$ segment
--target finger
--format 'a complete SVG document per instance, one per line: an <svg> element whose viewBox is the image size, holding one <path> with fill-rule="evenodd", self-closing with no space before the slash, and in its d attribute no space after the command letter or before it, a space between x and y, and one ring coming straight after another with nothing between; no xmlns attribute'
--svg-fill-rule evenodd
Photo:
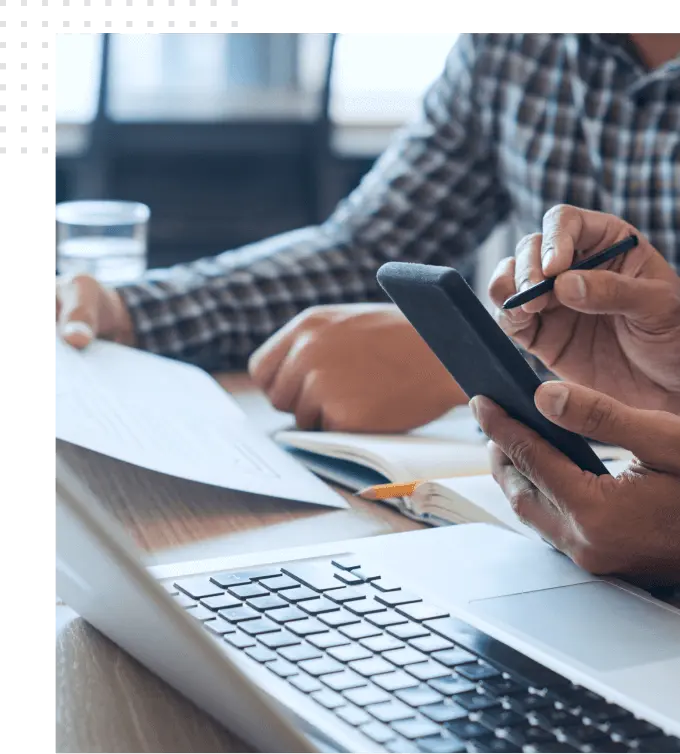
<svg viewBox="0 0 680 754"><path fill-rule="evenodd" d="M94 279L84 276L77 276L71 279L60 281L58 287L58 328L63 339L72 346L80 349L89 345L98 331L99 286Z"/></svg>
<svg viewBox="0 0 680 754"><path fill-rule="evenodd" d="M562 304L576 311L593 314L620 314L640 324L653 323L677 322L680 311L680 289L668 281L631 277L607 270L593 270L580 272L567 272L559 276L555 283L555 295Z"/></svg>
<svg viewBox="0 0 680 754"><path fill-rule="evenodd" d="M273 406L280 411L291 412L294 408L306 374L309 370L309 347L311 334L299 334L293 342L289 350L281 362L270 386L266 392Z"/></svg>
<svg viewBox="0 0 680 754"><path fill-rule="evenodd" d="M515 280L516 291L520 292L544 280L544 276L541 265L541 235L536 233L524 237L519 243L516 250ZM545 294L521 306L523 310L530 313L538 313L544 309L549 300L549 294Z"/></svg>
<svg viewBox="0 0 680 754"><path fill-rule="evenodd" d="M320 375L315 369L305 375L303 380L301 389L298 396L294 410L297 427L302 430L316 430L321 428L322 420L322 404L320 398L319 381Z"/></svg>
<svg viewBox="0 0 680 754"><path fill-rule="evenodd" d="M299 326L299 320L295 318L275 333L251 354L248 364L248 372L256 385L265 391L269 389L277 374L281 364L288 352L297 334Z"/></svg>
<svg viewBox="0 0 680 754"><path fill-rule="evenodd" d="M583 209L569 205L558 205L553 207L544 215L541 252L542 268L546 276L558 275L568 269L574 261L577 251L586 252L596 252L638 231L627 223L614 215Z"/></svg>
<svg viewBox="0 0 680 754"><path fill-rule="evenodd" d="M489 447L493 476L503 491L518 518L524 523L534 529L547 541L560 549L564 547L567 531L567 525L557 508L525 477L515 468L510 460L499 446L490 440Z"/></svg>
<svg viewBox="0 0 680 754"><path fill-rule="evenodd" d="M535 393L536 408L555 424L595 440L620 446L630 451L644 463L662 471L677 473L680 468L680 417L667 412L636 409L619 402L602 393L574 384L549 381L542 384Z"/></svg>
<svg viewBox="0 0 680 754"><path fill-rule="evenodd" d="M515 284L515 265L516 261L514 255L501 260L496 267L490 279L488 290L490 298L495 306L501 307L506 300L517 292Z"/></svg>
<svg viewBox="0 0 680 754"><path fill-rule="evenodd" d="M498 445L519 472L528 479L544 494L558 504L576 499L587 498L591 493L588 487L588 479L598 479L594 475L584 472L563 454L532 430L512 418L502 409L487 398L476 396L470 403L475 417L486 435Z"/></svg>

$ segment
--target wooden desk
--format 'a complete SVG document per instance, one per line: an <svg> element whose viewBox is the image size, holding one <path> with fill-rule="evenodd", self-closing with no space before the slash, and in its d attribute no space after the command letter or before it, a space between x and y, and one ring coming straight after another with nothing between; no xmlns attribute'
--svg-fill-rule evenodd
<svg viewBox="0 0 680 754"><path fill-rule="evenodd" d="M219 490L146 471L64 443L58 447L77 472L82 475L147 554L149 563L170 563L183 560L199 559L411 530L423 527L385 507L346 495L352 506L348 511L318 508L225 490ZM62 752L214 752L249 751L245 745L75 615L68 607L57 606L56 688L57 692L56 750ZM268 431L291 420L275 412L244 376L222 376L219 381L233 393L257 425Z"/></svg>

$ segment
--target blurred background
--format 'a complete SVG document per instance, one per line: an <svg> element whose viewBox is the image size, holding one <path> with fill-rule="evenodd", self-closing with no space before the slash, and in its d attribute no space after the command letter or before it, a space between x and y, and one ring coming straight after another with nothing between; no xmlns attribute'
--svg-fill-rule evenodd
<svg viewBox="0 0 680 754"><path fill-rule="evenodd" d="M57 201L97 198L141 201L151 208L147 265L160 267L223 251L287 230L324 221L337 202L355 186L387 144L393 131L413 116L425 89L439 73L458 34L67 34L57 35Z"/></svg>

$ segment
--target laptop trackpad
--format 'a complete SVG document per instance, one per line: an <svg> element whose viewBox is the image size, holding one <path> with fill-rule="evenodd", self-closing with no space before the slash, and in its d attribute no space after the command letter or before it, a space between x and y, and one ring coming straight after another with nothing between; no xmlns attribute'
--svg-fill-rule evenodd
<svg viewBox="0 0 680 754"><path fill-rule="evenodd" d="M535 644L560 652L578 662L602 672L616 670L680 657L680 615L670 609L635 596L611 584L604 582L591 582L574 585L474 601L469 606L480 616L523 636Z"/></svg>

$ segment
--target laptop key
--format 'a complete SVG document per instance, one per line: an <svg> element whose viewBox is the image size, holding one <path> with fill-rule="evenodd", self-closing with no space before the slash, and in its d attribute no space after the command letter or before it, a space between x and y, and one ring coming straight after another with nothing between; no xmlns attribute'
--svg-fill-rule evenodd
<svg viewBox="0 0 680 754"><path fill-rule="evenodd" d="M173 598L177 604L181 607L186 608L194 607L197 603L187 595L183 593L179 593L173 596Z"/></svg>
<svg viewBox="0 0 680 754"><path fill-rule="evenodd" d="M468 692L459 693L454 696L454 701L459 704L470 712L477 712L500 704L496 699L485 694L470 691Z"/></svg>
<svg viewBox="0 0 680 754"><path fill-rule="evenodd" d="M208 578L204 576L195 576L173 582L173 586L190 597L196 600L206 597L214 596L222 594L223 590Z"/></svg>
<svg viewBox="0 0 680 754"><path fill-rule="evenodd" d="M240 649L244 649L255 646L257 643L253 637L249 636L238 630L231 634L229 634L224 637L229 644Z"/></svg>
<svg viewBox="0 0 680 754"><path fill-rule="evenodd" d="M428 660L427 656L411 647L405 647L400 649L391 650L384 652L382 656L391 663L400 667L410 664L418 663Z"/></svg>
<svg viewBox="0 0 680 754"><path fill-rule="evenodd" d="M248 599L246 603L249 606L259 611L266 611L288 606L290 604L277 595L269 595Z"/></svg>
<svg viewBox="0 0 680 754"><path fill-rule="evenodd" d="M532 726L526 723L496 731L498 736L506 739L520 747L528 746L532 744L540 746L545 742L556 740L555 735L551 732L537 726Z"/></svg>
<svg viewBox="0 0 680 754"><path fill-rule="evenodd" d="M307 617L305 613L296 606L287 605L287 606L270 610L267 614L267 617L274 621L282 624L293 621L302 620Z"/></svg>
<svg viewBox="0 0 680 754"><path fill-rule="evenodd" d="M257 646L246 649L245 652L248 656L260 663L268 662L277 659L276 654L267 648L260 645L255 645Z"/></svg>
<svg viewBox="0 0 680 754"><path fill-rule="evenodd" d="M526 690L526 686L510 678L501 677L488 680L481 681L479 685L488 695L501 696L521 691ZM439 652L434 656L441 662L447 664L445 660L438 656ZM460 650L462 653L466 650Z"/></svg>
<svg viewBox="0 0 680 754"><path fill-rule="evenodd" d="M369 685L345 691L343 694L349 701L358 706L363 707L368 705L382 702L386 702L390 700L390 696L384 691L373 685Z"/></svg>
<svg viewBox="0 0 680 754"><path fill-rule="evenodd" d="M287 625L288 629L297 635L303 637L317 633L322 633L328 631L328 627L315 618L305 618L307 619L294 621Z"/></svg>
<svg viewBox="0 0 680 754"><path fill-rule="evenodd" d="M421 751L415 743L402 738L396 738L389 741L383 745L387 751L393 754L410 754L413 752L417 753Z"/></svg>
<svg viewBox="0 0 680 754"><path fill-rule="evenodd" d="M373 613L366 616L367 621L381 628L386 628L393 625L402 624L407 622L405 618L390 610Z"/></svg>
<svg viewBox="0 0 680 754"><path fill-rule="evenodd" d="M391 700L391 701L370 705L365 708L372 716L384 723L390 723L399 720L409 719L414 717L415 713L413 709L399 701Z"/></svg>
<svg viewBox="0 0 680 754"><path fill-rule="evenodd" d="M269 594L268 590L257 583L251 583L243 585L235 586L228 588L229 593L243 600L250 598L267 595Z"/></svg>
<svg viewBox="0 0 680 754"><path fill-rule="evenodd" d="M467 719L468 712L458 705L454 703L437 703L439 704L427 705L418 708L421 713L434 722L439 723L444 723L456 720Z"/></svg>
<svg viewBox="0 0 680 754"><path fill-rule="evenodd" d="M599 741L599 740L609 738L608 734L595 727L580 724L556 729L555 734L558 740L566 742L573 746L579 748L583 745Z"/></svg>
<svg viewBox="0 0 680 754"><path fill-rule="evenodd" d="M334 690L339 692L358 687L366 684L365 679L350 670L344 670L340 672L321 676L322 683Z"/></svg>
<svg viewBox="0 0 680 754"><path fill-rule="evenodd" d="M276 592L292 588L296 588L300 585L296 580L284 575L280 575L263 579L259 583L271 591Z"/></svg>
<svg viewBox="0 0 680 754"><path fill-rule="evenodd" d="M263 644L271 649L277 649L288 646L296 645L301 643L300 639L284 629L274 633L269 633L258 636L258 640Z"/></svg>
<svg viewBox="0 0 680 754"><path fill-rule="evenodd" d="M426 660L428 661L407 665L404 669L409 673L422 681L425 681L440 677L446 676L450 674L450 670L445 666L432 660Z"/></svg>
<svg viewBox="0 0 680 754"><path fill-rule="evenodd" d="M616 704L604 702L600 705L590 706L582 711L582 719L585 724L599 726L604 726L609 723L629 717L631 717L631 713Z"/></svg>
<svg viewBox="0 0 680 754"><path fill-rule="evenodd" d="M245 605L226 609L218 611L219 615L230 622L237 623L261 618L261 613Z"/></svg>
<svg viewBox="0 0 680 754"><path fill-rule="evenodd" d="M320 690L323 688L321 684L318 680L307 675L300 673L300 674L293 676L288 679L289 683L304 693L310 694Z"/></svg>
<svg viewBox="0 0 680 754"><path fill-rule="evenodd" d="M336 570L331 567L326 565L310 564L297 564L289 567L282 567L281 571L303 585L308 587L316 592L322 592L342 588L345 584L335 577Z"/></svg>
<svg viewBox="0 0 680 754"><path fill-rule="evenodd" d="M337 660L341 662L347 663L358 660L362 660L367 658L372 657L372 653L368 650L361 646L356 644L347 645L328 649L328 654Z"/></svg>
<svg viewBox="0 0 680 754"><path fill-rule="evenodd" d="M421 622L438 618L442 618L449 615L449 612L430 604L423 602L399 606L395 609L400 613L413 620Z"/></svg>
<svg viewBox="0 0 680 754"><path fill-rule="evenodd" d="M360 564L357 558L348 557L346 558L336 558L331 560L331 564L336 567L342 570L350 571L355 569L360 568Z"/></svg>
<svg viewBox="0 0 680 754"><path fill-rule="evenodd" d="M403 648L404 644L391 636L383 635L379 635L360 640L360 644L366 648L374 652L379 653L389 650Z"/></svg>
<svg viewBox="0 0 680 754"><path fill-rule="evenodd" d="M363 598L359 600L356 600L346 603L346 609L347 609L359 616L364 616L373 613L381 612L386 610L385 606L379 603L374 598Z"/></svg>
<svg viewBox="0 0 680 754"><path fill-rule="evenodd" d="M581 745L578 749L582 752L597 752L597 754L604 754L610 752L630 752L631 750L630 746L621 742L615 742L610 739L600 740L593 743ZM657 753L663 750L659 749L649 750ZM677 747L669 751L677 752L680 751ZM635 750L636 752L640 751L636 745Z"/></svg>
<svg viewBox="0 0 680 754"><path fill-rule="evenodd" d="M538 694L533 694L526 692L505 695L502 699L503 706L514 710L522 714L526 714L531 711L553 706L551 700Z"/></svg>
<svg viewBox="0 0 680 754"><path fill-rule="evenodd" d="M428 653L433 653L436 651L448 650L453 649L454 645L447 640L435 635L429 634L430 635L412 639L409 643L418 650ZM474 655L469 655L470 659L474 659Z"/></svg>
<svg viewBox="0 0 680 754"><path fill-rule="evenodd" d="M396 591L379 594L375 596L376 600L389 607L394 607L399 605L420 602L424 601L420 597L406 591L399 590Z"/></svg>
<svg viewBox="0 0 680 754"><path fill-rule="evenodd" d="M579 725L581 722L578 717L565 710L551 707L531 712L526 717L532 724L537 725L547 730L553 730L556 728L564 728L573 725ZM515 713L519 717L519 713Z"/></svg>
<svg viewBox="0 0 680 754"><path fill-rule="evenodd" d="M336 574L336 577L345 584L350 585L363 584L365 580L359 575L355 572L351 571L344 571Z"/></svg>
<svg viewBox="0 0 680 754"><path fill-rule="evenodd" d="M521 752L522 748L506 740L498 738L494 736L490 736L486 739L481 738L470 741L467 745L467 752L478 752L486 754L504 754L507 752ZM536 750L542 752L553 751L562 751L559 749L555 749L541 748ZM565 751L576 751L572 749L565 749ZM544 744L545 747L550 744ZM529 751L528 747L525 751Z"/></svg>
<svg viewBox="0 0 680 754"><path fill-rule="evenodd" d="M370 585L381 592L399 591L401 588L399 585L381 577L380 579L370 581Z"/></svg>
<svg viewBox="0 0 680 754"><path fill-rule="evenodd" d="M345 586L344 588L337 590L328 593L327 597L336 603L343 604L347 602L363 599L372 594L367 588L361 588L349 587Z"/></svg>
<svg viewBox="0 0 680 754"><path fill-rule="evenodd" d="M217 574L210 577L210 581L223 589L225 589L231 586L236 586L251 583L251 578L245 574L233 573L226 572L228 573Z"/></svg>
<svg viewBox="0 0 680 754"><path fill-rule="evenodd" d="M349 667L358 673L366 677L375 676L384 673L391 672L395 669L393 665L380 657L371 657L371 658L350 662Z"/></svg>
<svg viewBox="0 0 680 754"><path fill-rule="evenodd" d="M393 723L392 727L397 733L410 740L425 738L439 734L439 726L428 720L422 719L413 719Z"/></svg>
<svg viewBox="0 0 680 754"><path fill-rule="evenodd" d="M408 640L413 638L430 636L429 631L420 624L409 622L396 625L386 628L387 632L398 639Z"/></svg>
<svg viewBox="0 0 680 754"><path fill-rule="evenodd" d="M338 605L325 597L317 597L317 598L305 601L300 604L300 609L311 615L316 615L335 611L339 609Z"/></svg>
<svg viewBox="0 0 680 754"><path fill-rule="evenodd" d="M281 630L281 626L264 617L256 620L242 622L239 626L242 631L251 636L257 636L263 634L277 632Z"/></svg>
<svg viewBox="0 0 680 754"><path fill-rule="evenodd" d="M296 645L282 647L278 650L280 655L289 661L294 662L300 662L306 660L317 658L322 656L322 651L308 644L301 643Z"/></svg>
<svg viewBox="0 0 680 754"><path fill-rule="evenodd" d="M360 622L339 629L341 633L351 639L359 640L370 637L381 636L381 631L376 627L364 622Z"/></svg>
<svg viewBox="0 0 680 754"><path fill-rule="evenodd" d="M221 636L230 633L235 633L237 630L235 626L226 621L218 617L213 620L205 622L203 625L212 633Z"/></svg>
<svg viewBox="0 0 680 754"><path fill-rule="evenodd" d="M395 696L407 704L413 707L418 707L435 704L443 701L444 697L433 689L423 684L419 686L395 691Z"/></svg>
<svg viewBox="0 0 680 754"><path fill-rule="evenodd" d="M298 586L300 587L285 590L281 593L281 597L292 603L298 603L307 600L318 598L318 593L305 586Z"/></svg>
<svg viewBox="0 0 680 754"><path fill-rule="evenodd" d="M362 733L379 744L383 744L391 739L395 738L395 733L387 726L377 721L373 721L373 722L360 726L359 729Z"/></svg>
<svg viewBox="0 0 680 754"><path fill-rule="evenodd" d="M489 736L489 730L484 726L478 722L465 719L458 719L450 722L446 723L445 728L452 734L465 741L471 741L476 739L485 738Z"/></svg>
<svg viewBox="0 0 680 754"><path fill-rule="evenodd" d="M296 674L299 672L295 665L283 659L277 659L273 661L266 663L265 666L266 667L277 675L283 678L287 678Z"/></svg>
<svg viewBox="0 0 680 754"><path fill-rule="evenodd" d="M320 704L328 709L333 710L345 705L346 703L341 695L329 689L324 689L312 693L311 697Z"/></svg>
<svg viewBox="0 0 680 754"><path fill-rule="evenodd" d="M371 721L370 715L360 708L354 707L348 705L337 710L336 715L349 724L355 727L368 723Z"/></svg>
<svg viewBox="0 0 680 754"><path fill-rule="evenodd" d="M436 678L429 681L430 686L441 693L450 696L456 694L474 690L475 684L465 679L450 674L449 676L441 678Z"/></svg>
<svg viewBox="0 0 680 754"><path fill-rule="evenodd" d="M513 710L505 709L501 707L495 707L483 711L477 715L477 719L482 725L491 730L508 727L514 725L520 724L524 721L524 717Z"/></svg>
<svg viewBox="0 0 680 754"><path fill-rule="evenodd" d="M218 611L218 610L237 606L241 605L241 601L238 599L228 594L222 594L217 596L209 597L201 599L200 603L207 608L213 611Z"/></svg>
<svg viewBox="0 0 680 754"><path fill-rule="evenodd" d="M479 681L499 677L501 676L500 672L489 666L476 661L475 663L465 664L456 666L456 672L460 675L472 681Z"/></svg>
<svg viewBox="0 0 680 754"><path fill-rule="evenodd" d="M335 628L359 622L360 618L346 611L337 609L339 610L328 612L319 615L319 620L329 626Z"/></svg>
<svg viewBox="0 0 680 754"><path fill-rule="evenodd" d="M317 634L309 636L307 640L315 646L321 649L326 649L349 644L351 642L347 638L336 631L328 631L325 633Z"/></svg>
<svg viewBox="0 0 680 754"><path fill-rule="evenodd" d="M316 677L321 676L325 674L338 672L343 670L345 666L333 659L328 657L322 657L298 662L300 668L310 675Z"/></svg>
<svg viewBox="0 0 680 754"><path fill-rule="evenodd" d="M385 690L392 692L418 685L418 681L402 670L392 672L376 676L371 680Z"/></svg>
<svg viewBox="0 0 680 754"><path fill-rule="evenodd" d="M216 618L216 613L199 604L199 605L186 609L187 614L196 619L200 621L208 621Z"/></svg>
<svg viewBox="0 0 680 754"><path fill-rule="evenodd" d="M453 736L443 736L439 735L418 739L417 744L420 751L431 753L450 753L467 752L467 747L465 743Z"/></svg>

